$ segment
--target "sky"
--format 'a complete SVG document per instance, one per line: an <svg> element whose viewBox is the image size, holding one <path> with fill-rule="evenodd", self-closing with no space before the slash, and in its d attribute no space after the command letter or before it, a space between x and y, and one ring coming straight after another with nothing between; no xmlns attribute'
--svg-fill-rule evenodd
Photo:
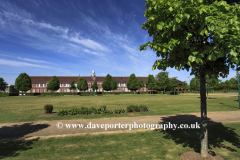
<svg viewBox="0 0 240 160"><path fill-rule="evenodd" d="M147 21L143 14L146 9L144 6L146 0L60 0L26 0L22 1L8 0L1 0L0 7L0 75L9 85L14 85L16 79L20 73L26 73L30 76L80 76L91 76L92 70L95 70L96 76L105 76L109 74L112 76L130 76L133 72L137 77L146 76L150 74L156 75L162 70L156 70L152 71L152 66L157 58L156 53L149 48L145 51L139 51L139 46L144 44L152 40L147 31L142 28L142 24ZM195 76L190 76L190 71L179 71L173 68L166 68L169 73L169 77L176 77L181 81L187 81L189 84L189 75L191 79ZM229 76L222 81L224 81L236 76L236 72L230 69Z"/></svg>

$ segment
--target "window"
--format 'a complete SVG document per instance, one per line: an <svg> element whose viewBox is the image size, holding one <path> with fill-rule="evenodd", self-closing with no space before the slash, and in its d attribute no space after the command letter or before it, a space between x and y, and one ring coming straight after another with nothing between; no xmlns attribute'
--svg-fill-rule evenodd
<svg viewBox="0 0 240 160"><path fill-rule="evenodd" d="M66 89L64 89L64 92L66 92Z"/></svg>
<svg viewBox="0 0 240 160"><path fill-rule="evenodd" d="M90 85L92 84L88 83L88 87L90 87Z"/></svg>
<svg viewBox="0 0 240 160"><path fill-rule="evenodd" d="M73 84L76 86L74 87L77 87L77 83Z"/></svg>
<svg viewBox="0 0 240 160"><path fill-rule="evenodd" d="M41 94L43 91L43 89L40 89Z"/></svg>
<svg viewBox="0 0 240 160"><path fill-rule="evenodd" d="M43 84L41 82L40 87L43 87Z"/></svg>
<svg viewBox="0 0 240 160"><path fill-rule="evenodd" d="M61 93L63 91L61 88Z"/></svg>
<svg viewBox="0 0 240 160"><path fill-rule="evenodd" d="M100 83L100 87L102 87L102 83Z"/></svg>
<svg viewBox="0 0 240 160"><path fill-rule="evenodd" d="M117 88L117 92L119 92L119 88Z"/></svg>
<svg viewBox="0 0 240 160"><path fill-rule="evenodd" d="M32 84L32 87L35 87L35 84Z"/></svg>
<svg viewBox="0 0 240 160"><path fill-rule="evenodd" d="M125 92L129 91L128 90L128 88L125 88Z"/></svg>
<svg viewBox="0 0 240 160"><path fill-rule="evenodd" d="M146 87L145 86L144 91L146 91Z"/></svg>
<svg viewBox="0 0 240 160"><path fill-rule="evenodd" d="M120 83L118 83L118 86L120 86Z"/></svg>
<svg viewBox="0 0 240 160"><path fill-rule="evenodd" d="M44 94L46 91L46 89L44 89Z"/></svg>
<svg viewBox="0 0 240 160"><path fill-rule="evenodd" d="M30 90L28 90L27 93L30 93Z"/></svg>
<svg viewBox="0 0 240 160"><path fill-rule="evenodd" d="M100 92L102 92L102 88L101 87Z"/></svg>
<svg viewBox="0 0 240 160"><path fill-rule="evenodd" d="M67 88L67 92L70 92L69 88L68 90Z"/></svg>
<svg viewBox="0 0 240 160"><path fill-rule="evenodd" d="M34 90L33 88L32 93L35 93L35 89Z"/></svg>
<svg viewBox="0 0 240 160"><path fill-rule="evenodd" d="M64 86L67 87L67 83L66 82Z"/></svg>
<svg viewBox="0 0 240 160"><path fill-rule="evenodd" d="M39 89L37 89L37 93L39 93Z"/></svg>

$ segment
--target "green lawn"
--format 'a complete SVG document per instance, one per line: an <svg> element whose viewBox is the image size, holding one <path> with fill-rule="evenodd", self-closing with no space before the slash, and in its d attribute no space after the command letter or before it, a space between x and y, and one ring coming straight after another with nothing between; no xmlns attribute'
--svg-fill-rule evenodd
<svg viewBox="0 0 240 160"><path fill-rule="evenodd" d="M170 159L177 160L181 154L187 151L199 151L200 147L200 129L181 129L179 130L153 131L111 134L88 135L58 138L41 139L14 141L0 143L0 158L9 159L22 159L26 160L55 159L61 160L70 159L79 159L83 160L98 159L131 159L140 160L163 159L161 160ZM221 156L226 160L240 160L240 123L225 123L223 124L213 124L208 126L210 151Z"/></svg>
<svg viewBox="0 0 240 160"><path fill-rule="evenodd" d="M88 118L115 117L139 116L152 115L167 115L172 114L187 113L200 112L200 95L185 95L181 94L176 96L172 95L115 95L93 96L72 96L50 97L37 97L33 96L25 97L0 97L0 123L23 122L39 121L46 120L73 119ZM82 115L70 116L48 117L36 117L44 112L43 107L46 104L53 104L53 112L56 112L60 109L65 109L87 107L93 107L98 108L102 105L106 105L108 110L122 109L126 109L127 106L131 104L139 104L146 105L151 112L131 114L109 115ZM208 111L233 111L238 110L238 97L236 96L232 97L228 96L219 96L210 95L210 99L207 102L207 107ZM117 107L118 104L121 107Z"/></svg>

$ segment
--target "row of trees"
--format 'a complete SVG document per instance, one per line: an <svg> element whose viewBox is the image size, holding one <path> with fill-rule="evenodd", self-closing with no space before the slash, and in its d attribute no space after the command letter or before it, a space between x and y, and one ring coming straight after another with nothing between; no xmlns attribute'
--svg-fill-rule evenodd
<svg viewBox="0 0 240 160"><path fill-rule="evenodd" d="M169 90L174 89L179 86L177 79L176 78L178 77L168 78L168 72L160 72L159 75L158 73L154 79L154 76L149 74L148 77L147 81L145 82L141 79L138 80L135 74L131 74L127 82L127 88L132 91L136 91L141 88L145 86L150 90L163 90L167 89ZM27 91L31 89L32 87L31 79L30 79L29 75L25 73L21 73L16 79L15 81L15 85L17 89L23 92L23 91ZM116 80L110 75L108 74L102 84L103 89L106 91L116 90L118 88ZM79 77L77 84L77 86L76 87L73 80L70 84L69 90L74 90L77 88L81 91L86 91L88 88L87 80L82 77ZM59 89L60 87L60 82L56 76L53 76L47 86L47 91L52 90L50 91L55 91ZM7 84L2 77L1 79L0 77L0 89L3 90L6 88ZM99 90L98 89L98 85L96 79L91 87L93 91Z"/></svg>
<svg viewBox="0 0 240 160"><path fill-rule="evenodd" d="M221 82L223 81L213 76L209 78L208 74L206 77L206 88L208 89L212 89L216 90L221 89L228 89L226 90L233 89L238 89L238 85L237 80L236 78L232 78L229 80L224 81L226 82ZM191 79L190 84L190 88L191 90L195 90L195 86L197 87L196 88L196 90L200 90L200 79L195 77ZM195 83L195 82L196 80L196 86ZM189 89L189 86L188 87Z"/></svg>

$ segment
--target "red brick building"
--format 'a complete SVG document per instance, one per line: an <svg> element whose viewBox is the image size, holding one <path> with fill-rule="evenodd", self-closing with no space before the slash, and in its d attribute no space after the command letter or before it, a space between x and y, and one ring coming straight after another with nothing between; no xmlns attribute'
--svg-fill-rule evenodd
<svg viewBox="0 0 240 160"><path fill-rule="evenodd" d="M42 93L47 92L47 87L46 87L50 80L51 80L52 76L29 76L31 80L32 84L32 86L31 90L27 91L27 93ZM69 88L72 81L74 81L76 87L77 87L77 83L79 78L79 76L57 76L60 82L60 88L55 92L70 92ZM92 76L80 76L87 80L88 86L88 90L85 92L91 92L92 90L92 88L91 87L95 80L97 80L98 88L100 88L96 91L100 92L104 92L103 88L102 87L102 83L105 79L105 77L97 76L95 74L94 69L92 72ZM117 82L118 89L114 91L117 92L130 92L127 87L127 82L129 78L130 77L113 77ZM147 77L137 77L138 80L142 79L144 83L145 82L147 81ZM146 86L138 90L139 91L148 91L148 87L147 89ZM183 82L179 81L178 80L179 86L180 86L181 86ZM80 91L76 88L77 89L72 92L78 92ZM179 90L183 90L181 87L179 87Z"/></svg>

